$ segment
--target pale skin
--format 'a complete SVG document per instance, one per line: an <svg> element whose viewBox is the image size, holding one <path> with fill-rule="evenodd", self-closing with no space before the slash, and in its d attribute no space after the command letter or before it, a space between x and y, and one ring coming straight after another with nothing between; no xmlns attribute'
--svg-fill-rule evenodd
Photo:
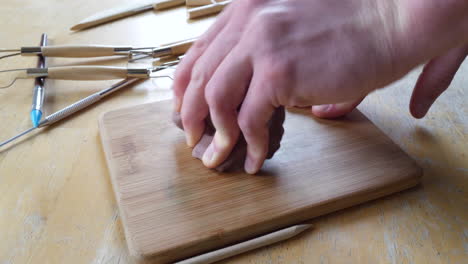
<svg viewBox="0 0 468 264"><path fill-rule="evenodd" d="M244 134L248 147L245 169L248 173L257 173L263 164L268 148L268 123L275 108L281 106L311 107L311 113L320 118L335 118L352 111L366 95L401 78L420 64L427 63L414 88L410 104L410 113L417 118L423 118L438 96L446 90L461 64L468 54L468 1L463 0L235 0L219 17L212 27L196 42L186 55L177 69L174 83L175 99L175 109L180 112L185 130L188 146L194 147L203 134L205 118L210 115L216 131L213 141L202 156L204 165L213 169L228 157L240 134Z"/></svg>

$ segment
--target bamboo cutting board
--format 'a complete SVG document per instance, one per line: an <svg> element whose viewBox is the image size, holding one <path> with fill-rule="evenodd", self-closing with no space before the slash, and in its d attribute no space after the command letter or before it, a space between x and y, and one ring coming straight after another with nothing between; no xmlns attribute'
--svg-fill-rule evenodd
<svg viewBox="0 0 468 264"><path fill-rule="evenodd" d="M359 112L355 111L345 118L338 120L321 120L312 118L307 110L290 109L286 115L285 132L281 147L272 160L267 161L259 174L254 176L241 173L222 174L204 167L201 162L191 156L191 150L186 146L183 133L171 121L172 102L165 101L147 104L105 113L100 120L100 132L113 186L119 206L128 245L131 252L136 255L153 256L162 263L191 256L243 240L337 210L357 204L414 186L419 182L421 170L405 153Z"/></svg>

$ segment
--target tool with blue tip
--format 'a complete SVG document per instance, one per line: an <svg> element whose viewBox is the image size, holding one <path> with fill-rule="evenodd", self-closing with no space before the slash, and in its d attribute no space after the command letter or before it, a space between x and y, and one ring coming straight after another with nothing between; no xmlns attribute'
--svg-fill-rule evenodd
<svg viewBox="0 0 468 264"><path fill-rule="evenodd" d="M126 87L142 79L134 78L129 78L131 79L126 79L108 88L88 96L58 111L54 113L49 115L39 122L38 126L32 127L9 139L0 143L0 147L1 147L39 128L48 126L53 124L93 104L99 101L103 98L114 92L119 90L124 87ZM166 77L165 75L160 77Z"/></svg>
<svg viewBox="0 0 468 264"><path fill-rule="evenodd" d="M31 121L34 127L38 127L42 117L42 113L44 101L45 89L44 83L45 81L45 77L36 77L35 80L33 95L32 108L30 114ZM46 68L46 64L44 56L38 53L38 59L37 68ZM41 39L40 46L42 47L47 46L47 34L43 33Z"/></svg>

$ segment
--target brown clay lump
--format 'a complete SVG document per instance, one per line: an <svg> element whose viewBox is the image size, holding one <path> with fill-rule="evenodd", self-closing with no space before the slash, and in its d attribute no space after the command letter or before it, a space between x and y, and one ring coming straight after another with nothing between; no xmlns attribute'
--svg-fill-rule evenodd
<svg viewBox="0 0 468 264"><path fill-rule="evenodd" d="M284 131L283 125L285 118L285 112L284 107L279 107L274 112L269 124L269 147L267 157L267 159L271 159L276 151L280 148L280 144ZM216 168L216 170L221 172L226 171L244 170L244 164L247 152L247 145L245 140L241 133L237 143L228 157L223 163ZM215 130L209 117L206 121L206 125L204 133L201 139L193 149L192 156L201 160L203 155L213 138ZM177 127L183 130L183 126L179 112L174 112L173 116L173 120Z"/></svg>

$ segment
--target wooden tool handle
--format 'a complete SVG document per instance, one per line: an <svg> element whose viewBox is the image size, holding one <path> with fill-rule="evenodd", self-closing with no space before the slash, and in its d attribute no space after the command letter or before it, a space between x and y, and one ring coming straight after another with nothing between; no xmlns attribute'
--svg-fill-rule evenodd
<svg viewBox="0 0 468 264"><path fill-rule="evenodd" d="M110 46L90 45L65 45L61 46L50 46L41 48L43 56L58 57L69 57L73 58L88 57L92 57L109 56L116 55L115 47ZM125 47L125 49L132 49L129 47Z"/></svg>
<svg viewBox="0 0 468 264"><path fill-rule="evenodd" d="M191 47L195 40L196 39L192 39L173 44L171 44L171 52L173 56L177 56L180 55L185 54L190 47Z"/></svg>
<svg viewBox="0 0 468 264"><path fill-rule="evenodd" d="M121 67L99 66L66 66L64 67L52 67L48 69L48 78L54 79L67 80L103 80L122 79L127 77L128 73L127 68Z"/></svg>
<svg viewBox="0 0 468 264"><path fill-rule="evenodd" d="M155 10L160 10L169 8L185 4L185 0L165 0L158 2L152 5Z"/></svg>
<svg viewBox="0 0 468 264"><path fill-rule="evenodd" d="M231 3L231 0L221 2L204 6L202 6L190 9L187 12L189 20L190 19L192 19L204 16L218 13L222 11L227 5Z"/></svg>
<svg viewBox="0 0 468 264"><path fill-rule="evenodd" d="M201 6L206 5L213 4L213 2L218 2L220 1L204 0L186 0L186 5L189 6Z"/></svg>

